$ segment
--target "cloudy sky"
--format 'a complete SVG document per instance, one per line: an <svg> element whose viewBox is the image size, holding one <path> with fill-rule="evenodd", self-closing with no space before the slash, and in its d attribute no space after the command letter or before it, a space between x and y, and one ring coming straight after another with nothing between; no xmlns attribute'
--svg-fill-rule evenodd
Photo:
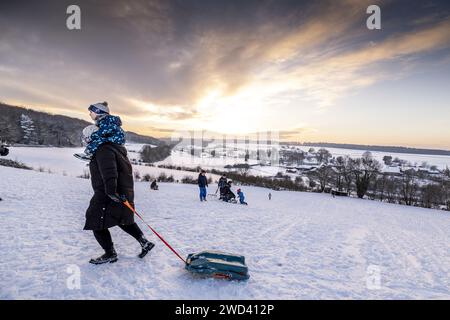
<svg viewBox="0 0 450 320"><path fill-rule="evenodd" d="M0 101L89 120L86 110L89 104L106 100L114 113L121 116L127 130L158 136L168 136L172 130L210 130L230 134L272 130L281 132L282 138L290 140L413 146L450 149L450 6L447 1L377 1L353 0L331 1L250 1L181 0L177 1L34 1L2 0L0 4ZM71 3L81 7L81 30L67 30L66 25L66 9ZM368 30L366 26L366 9L372 3L381 7L381 30Z"/></svg>

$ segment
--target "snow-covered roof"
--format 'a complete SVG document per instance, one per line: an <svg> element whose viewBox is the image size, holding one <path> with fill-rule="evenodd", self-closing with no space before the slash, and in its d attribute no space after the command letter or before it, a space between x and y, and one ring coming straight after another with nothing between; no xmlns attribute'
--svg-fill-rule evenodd
<svg viewBox="0 0 450 320"><path fill-rule="evenodd" d="M398 166L385 166L382 168L382 172L389 173L397 173L397 174L401 173L400 169L402 169Z"/></svg>

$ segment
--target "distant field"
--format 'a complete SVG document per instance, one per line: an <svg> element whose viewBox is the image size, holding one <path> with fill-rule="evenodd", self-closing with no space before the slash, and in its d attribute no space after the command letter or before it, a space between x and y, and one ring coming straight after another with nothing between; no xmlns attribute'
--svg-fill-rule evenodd
<svg viewBox="0 0 450 320"><path fill-rule="evenodd" d="M239 149L235 152L241 156L235 158L231 157L225 158L215 157L211 157L210 153L206 152L202 157L193 157L187 152L173 151L172 155L158 164L167 164L191 166L203 166L211 168L218 167L222 167L226 165L232 165L238 163L244 163L244 156L246 148L250 150L256 150L257 144L252 143L247 145L243 144L231 144L226 148L228 152L232 152L235 148ZM450 156L440 155L413 154L378 151L370 151L375 158L381 162L384 156L388 155L397 158L408 161L413 165L421 165L424 161L429 165L434 165L441 169L445 169L447 166L450 167ZM326 148L334 157L341 156L349 156L353 158L361 157L366 150L362 150L339 148ZM311 148L317 150L325 147L317 146L309 146L287 145L286 147L292 147L298 150L307 151ZM263 144L258 145L262 149L266 148L269 149L274 146ZM248 164L256 164L256 159L249 159ZM223 148L217 145L215 150L220 150ZM212 150L214 146L209 145L206 149L211 148ZM286 145L280 145L279 147L283 147Z"/></svg>

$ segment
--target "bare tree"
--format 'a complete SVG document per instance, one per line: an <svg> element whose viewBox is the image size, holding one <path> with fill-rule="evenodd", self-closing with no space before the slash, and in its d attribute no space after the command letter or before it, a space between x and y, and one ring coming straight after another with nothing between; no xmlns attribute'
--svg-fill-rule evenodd
<svg viewBox="0 0 450 320"><path fill-rule="evenodd" d="M389 176L390 175L382 173L384 174L379 174L377 178L375 179L374 180L374 185L373 189L375 193L375 197L376 195L378 197L380 201L384 201L386 196L385 195L388 182L389 178Z"/></svg>
<svg viewBox="0 0 450 320"><path fill-rule="evenodd" d="M330 180L332 176L332 171L331 167L324 165L318 168L313 172L313 176L319 181L320 185L321 192L323 192L325 188Z"/></svg>
<svg viewBox="0 0 450 320"><path fill-rule="evenodd" d="M340 156L336 158L335 169L335 178L336 184L335 182L336 188L340 191L342 191L344 182L343 174L343 170L344 162L343 157Z"/></svg>
<svg viewBox="0 0 450 320"><path fill-rule="evenodd" d="M417 194L419 187L414 171L414 170L410 169L403 172L401 187L401 193L402 199L406 205L412 205L415 203Z"/></svg>
<svg viewBox="0 0 450 320"><path fill-rule="evenodd" d="M359 198L363 198L367 191L371 182L375 179L381 167L380 163L375 159L372 156L370 152L365 152L362 157L354 161L355 167L354 173L357 195Z"/></svg>
<svg viewBox="0 0 450 320"><path fill-rule="evenodd" d="M450 177L450 168L449 170L448 165L445 170L443 172L444 176L448 177L449 179Z"/></svg>
<svg viewBox="0 0 450 320"><path fill-rule="evenodd" d="M398 186L397 179L393 176L389 176L386 181L385 188L385 192L387 201L390 203L394 203L396 202Z"/></svg>
<svg viewBox="0 0 450 320"><path fill-rule="evenodd" d="M442 191L442 200L443 204L447 207L445 208L450 211L450 180L446 179L448 178L444 178L441 180L440 187Z"/></svg>
<svg viewBox="0 0 450 320"><path fill-rule="evenodd" d="M322 163L327 164L332 156L330 152L327 149L323 148L322 148L317 151L316 156L319 163Z"/></svg>
<svg viewBox="0 0 450 320"><path fill-rule="evenodd" d="M350 157L346 156L344 157L340 156L336 158L336 164L335 164L337 180L337 187L340 191L344 186L346 190L345 191L350 192L352 181L353 183L353 172L354 168L352 160Z"/></svg>
<svg viewBox="0 0 450 320"><path fill-rule="evenodd" d="M303 151L293 151L287 150L289 151L283 151L282 154L282 158L284 163L300 165L302 164L305 158L305 155ZM276 155L276 150L272 151L275 152L273 155Z"/></svg>
<svg viewBox="0 0 450 320"><path fill-rule="evenodd" d="M392 164L392 160L393 160L392 156L384 156L383 159L383 163L384 161L385 165L390 165Z"/></svg>
<svg viewBox="0 0 450 320"><path fill-rule="evenodd" d="M443 195L443 190L440 185L433 183L429 184L428 184L421 187L421 198L422 206L426 208L430 208L437 207L441 204L443 203L444 193Z"/></svg>

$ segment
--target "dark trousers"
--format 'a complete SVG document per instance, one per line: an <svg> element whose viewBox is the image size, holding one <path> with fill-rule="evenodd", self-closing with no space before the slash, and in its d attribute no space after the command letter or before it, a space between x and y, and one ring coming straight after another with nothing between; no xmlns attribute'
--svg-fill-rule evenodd
<svg viewBox="0 0 450 320"><path fill-rule="evenodd" d="M103 229L105 230L94 230L93 232L96 239L102 248L107 252L111 251L113 248L113 244L111 235L108 229ZM127 233L139 241L143 235L142 231L136 223L129 225L119 225L120 228Z"/></svg>

